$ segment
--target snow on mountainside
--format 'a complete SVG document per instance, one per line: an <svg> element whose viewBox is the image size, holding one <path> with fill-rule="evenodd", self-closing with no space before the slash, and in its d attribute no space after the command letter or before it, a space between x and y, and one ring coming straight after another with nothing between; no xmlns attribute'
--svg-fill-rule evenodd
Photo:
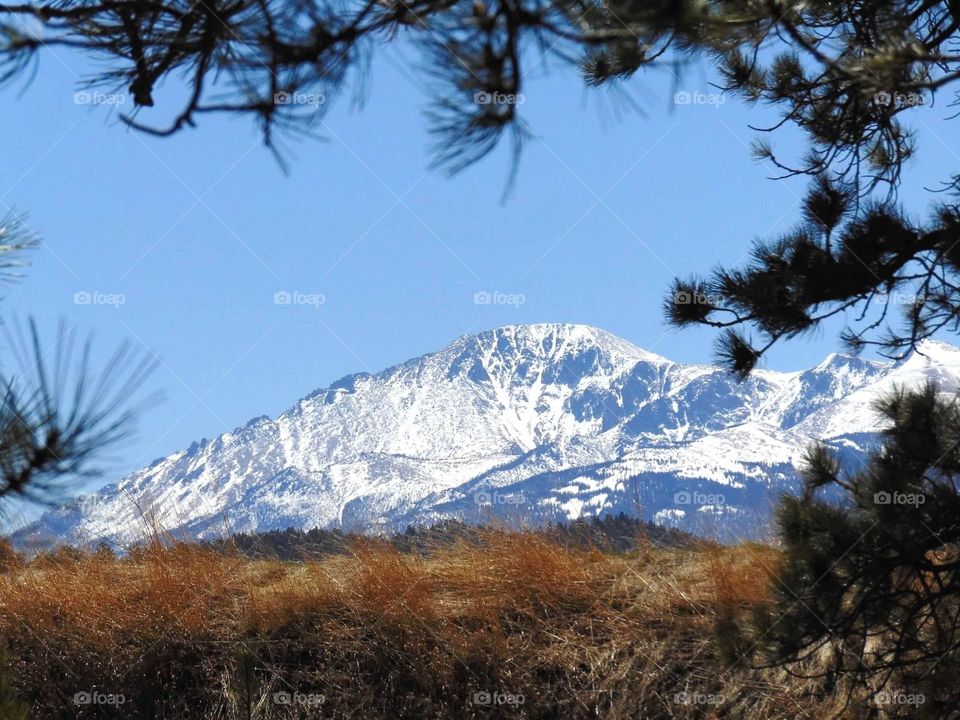
<svg viewBox="0 0 960 720"><path fill-rule="evenodd" d="M361 530L390 530L447 517L488 522L495 518L528 523L607 512L639 512L668 524L724 538L762 535L775 495L795 481L795 466L806 446L815 438L842 449L851 460L859 456L876 440L879 420L869 407L873 397L897 384L916 384L932 378L953 391L960 381L960 348L932 341L901 363L880 363L834 354L809 371L786 373L758 371L742 384L718 366L676 364L601 330L583 325L542 324L508 327L461 337L444 349L374 374L353 374L307 396L278 418L260 417L233 431L193 445L67 506L51 510L16 536L22 544L38 539L88 544L104 539L126 543L141 537L150 523L192 535L316 526Z"/></svg>

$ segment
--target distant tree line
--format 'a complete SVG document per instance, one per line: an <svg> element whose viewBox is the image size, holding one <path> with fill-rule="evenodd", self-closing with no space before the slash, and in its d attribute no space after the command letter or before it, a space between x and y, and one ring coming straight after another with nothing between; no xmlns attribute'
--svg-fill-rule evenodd
<svg viewBox="0 0 960 720"><path fill-rule="evenodd" d="M648 543L660 547L682 547L705 542L685 532L619 513L553 524L527 531L548 541L573 549L592 549L616 553L628 552ZM315 528L308 530L290 528L251 534L241 533L224 538L199 542L201 546L225 553L236 553L249 558L295 561L313 557L348 554L358 542L370 539L364 534ZM489 534L508 532L502 529L467 524L456 520L447 520L428 526L409 526L404 532L391 535L386 540L402 553L426 554L449 547L459 542L480 547Z"/></svg>

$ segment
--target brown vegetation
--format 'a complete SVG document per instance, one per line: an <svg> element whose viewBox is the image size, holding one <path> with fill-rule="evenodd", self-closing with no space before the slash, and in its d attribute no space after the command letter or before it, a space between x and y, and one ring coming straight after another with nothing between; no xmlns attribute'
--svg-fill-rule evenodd
<svg viewBox="0 0 960 720"><path fill-rule="evenodd" d="M189 545L155 546L122 560L106 552L60 551L23 563L7 557L0 575L0 635L5 641L16 693L31 709L31 717L256 718L329 717L438 718L445 717L784 718L824 716L833 699L773 671L760 671L725 655L723 636L735 633L740 617L765 598L778 553L766 547L660 549L649 547L621 555L565 548L529 533L491 533L482 545L460 542L429 555L404 554L384 541L356 543L349 555L299 562L252 560Z"/></svg>

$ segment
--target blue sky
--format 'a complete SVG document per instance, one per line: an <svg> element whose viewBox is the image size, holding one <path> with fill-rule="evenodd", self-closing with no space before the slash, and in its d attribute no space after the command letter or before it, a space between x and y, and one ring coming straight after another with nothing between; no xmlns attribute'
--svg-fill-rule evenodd
<svg viewBox="0 0 960 720"><path fill-rule="evenodd" d="M84 65L72 55L46 53L33 85L3 91L0 208L30 213L29 224L44 238L24 281L6 290L3 311L6 318L39 317L49 338L58 319L96 336L98 347L108 350L124 339L148 348L163 361L151 383L165 398L141 417L137 438L115 452L104 482L199 439L220 434L259 414L277 415L305 394L351 372L373 371L441 347L462 334L514 323L557 321L595 324L659 354L681 361L710 361L712 333L668 330L659 307L670 278L739 261L753 238L787 230L797 219L803 181L770 182L770 168L750 158L751 124L761 125L772 116L729 99L719 105L674 105L674 91L712 93L707 72L694 65L678 81L666 70L641 75L625 87L640 113L607 91L586 91L568 67L537 68L528 79L522 111L535 137L525 149L514 189L501 204L510 156L502 150L454 179L428 169L430 139L422 113L428 95L396 49L387 49L374 63L366 106L358 111L342 100L327 115L323 141L290 142L291 172L285 176L246 119L202 118L199 128L162 141L126 130L106 106L77 105L74 95ZM957 139L942 120L948 108L917 109L921 149L902 190L907 207L919 212L931 199L922 189L955 170ZM814 364L837 346L835 328L775 350L766 366L792 370ZM475 292L523 295L523 304L475 304ZM123 295L123 305L76 304L77 293ZM324 297L324 304L275 304L277 291ZM785 132L775 136L778 150L796 149L796 138Z"/></svg>

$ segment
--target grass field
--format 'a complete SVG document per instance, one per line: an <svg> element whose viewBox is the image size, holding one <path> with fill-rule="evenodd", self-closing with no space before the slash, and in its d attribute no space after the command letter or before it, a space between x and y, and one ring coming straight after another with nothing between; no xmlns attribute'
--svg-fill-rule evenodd
<svg viewBox="0 0 960 720"><path fill-rule="evenodd" d="M527 717L546 718L796 718L829 716L834 699L820 688L794 680L782 670L757 670L730 650L728 638L754 605L765 601L779 555L763 546L670 548L643 547L625 555L566 549L529 533L491 533L480 543L459 543L426 555L404 554L385 542L357 542L349 554L299 562L252 560L187 545L155 546L122 560L109 554L60 551L26 562L7 552L0 577L0 635L6 644L13 690L33 718L257 718L330 717L365 718Z"/></svg>

